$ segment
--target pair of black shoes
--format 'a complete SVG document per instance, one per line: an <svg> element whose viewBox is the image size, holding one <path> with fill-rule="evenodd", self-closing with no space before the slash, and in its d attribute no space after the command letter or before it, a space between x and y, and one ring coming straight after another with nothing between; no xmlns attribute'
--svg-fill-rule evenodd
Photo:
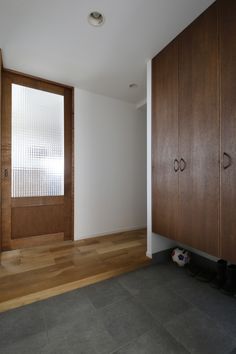
<svg viewBox="0 0 236 354"><path fill-rule="evenodd" d="M236 291L236 265L232 264L228 266L226 261L225 261L221 259L217 263L217 274L215 278L211 283L212 287L219 289L224 293L231 296L235 295Z"/></svg>

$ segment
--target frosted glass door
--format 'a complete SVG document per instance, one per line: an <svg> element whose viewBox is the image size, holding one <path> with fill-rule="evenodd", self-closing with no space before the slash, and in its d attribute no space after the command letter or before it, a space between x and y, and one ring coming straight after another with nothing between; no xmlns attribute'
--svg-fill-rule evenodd
<svg viewBox="0 0 236 354"><path fill-rule="evenodd" d="M15 84L12 85L12 170L11 196L14 198L19 197L60 196L64 195L64 97L60 95Z"/></svg>

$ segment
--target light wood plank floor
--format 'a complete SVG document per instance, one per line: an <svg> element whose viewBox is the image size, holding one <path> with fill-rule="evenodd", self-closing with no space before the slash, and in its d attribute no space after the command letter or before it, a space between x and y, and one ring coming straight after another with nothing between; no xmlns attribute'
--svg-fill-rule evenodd
<svg viewBox="0 0 236 354"><path fill-rule="evenodd" d="M59 294L103 280L150 264L150 260L146 256L146 230L139 230L137 231L127 232L106 236L77 241L72 241L58 242L50 245L4 252L1 254L0 277L0 312L27 304Z"/></svg>

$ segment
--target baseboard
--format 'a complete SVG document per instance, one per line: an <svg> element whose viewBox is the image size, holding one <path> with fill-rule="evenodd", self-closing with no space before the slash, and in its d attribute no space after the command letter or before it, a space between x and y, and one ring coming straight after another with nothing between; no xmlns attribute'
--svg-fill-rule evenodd
<svg viewBox="0 0 236 354"><path fill-rule="evenodd" d="M213 271L216 271L217 267L217 262L211 259L205 257L196 253L192 252L191 253L191 262L196 265L205 269Z"/></svg>
<svg viewBox="0 0 236 354"><path fill-rule="evenodd" d="M165 263L169 261L170 261L171 253L173 249L174 248L170 248L170 249L165 250L152 254L152 263L154 264L158 264Z"/></svg>
<svg viewBox="0 0 236 354"><path fill-rule="evenodd" d="M130 227L120 228L110 231L108 231L100 233L96 233L88 235L83 235L82 237L76 238L75 237L75 241L92 238L96 237L100 237L110 235L119 233L124 232L134 231L139 230L146 229L147 227L147 225L139 225L141 226L136 226Z"/></svg>

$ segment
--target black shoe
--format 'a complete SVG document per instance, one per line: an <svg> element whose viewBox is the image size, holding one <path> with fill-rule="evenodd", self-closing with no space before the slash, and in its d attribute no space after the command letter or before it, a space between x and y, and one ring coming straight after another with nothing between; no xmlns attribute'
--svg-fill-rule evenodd
<svg viewBox="0 0 236 354"><path fill-rule="evenodd" d="M215 276L215 273L211 271L210 271L207 269L202 269L200 273L196 275L196 279L202 282L211 282Z"/></svg>
<svg viewBox="0 0 236 354"><path fill-rule="evenodd" d="M221 259L217 263L217 274L214 280L212 281L211 286L218 289L222 288L226 281L226 274L227 266L227 262Z"/></svg>
<svg viewBox="0 0 236 354"><path fill-rule="evenodd" d="M236 291L236 265L231 265L227 267L226 276L226 280L224 285L221 290L224 294L228 295L233 296Z"/></svg>

